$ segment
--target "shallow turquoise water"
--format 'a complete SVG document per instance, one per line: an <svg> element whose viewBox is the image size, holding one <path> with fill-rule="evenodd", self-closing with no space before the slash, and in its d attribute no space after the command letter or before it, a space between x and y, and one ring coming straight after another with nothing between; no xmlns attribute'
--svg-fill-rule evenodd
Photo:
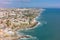
<svg viewBox="0 0 60 40"><path fill-rule="evenodd" d="M25 34L28 35L33 35L31 36L35 37L37 38L29 39L25 39L28 40L36 40L34 39L39 40L60 40L60 9L55 8L57 9L51 8L47 9L46 9L37 20L42 23L40 24L42 25L38 25L35 29L25 31L21 31Z"/></svg>

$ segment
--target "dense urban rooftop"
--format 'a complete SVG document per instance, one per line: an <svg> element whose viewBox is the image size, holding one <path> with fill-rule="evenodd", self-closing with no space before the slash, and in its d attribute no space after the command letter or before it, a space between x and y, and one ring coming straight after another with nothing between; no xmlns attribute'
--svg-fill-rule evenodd
<svg viewBox="0 0 60 40"><path fill-rule="evenodd" d="M0 33L1 31L0 36L0 37L2 40L5 39L3 40L8 40L8 39L13 40L10 38L15 38L16 36L16 40L17 40L17 36L19 38L20 37L21 39L22 36L19 36L16 34L16 31L23 29L33 28L34 26L38 24L38 23L35 19L39 14L40 13L40 9L38 9L32 8L34 9L30 8L0 8ZM28 37L27 36L23 36L24 39L24 37ZM6 37L10 37L8 38L6 39ZM6 34L3 34L4 32ZM10 36L10 34L11 34L11 35ZM2 34L1 34L1 33L2 33Z"/></svg>

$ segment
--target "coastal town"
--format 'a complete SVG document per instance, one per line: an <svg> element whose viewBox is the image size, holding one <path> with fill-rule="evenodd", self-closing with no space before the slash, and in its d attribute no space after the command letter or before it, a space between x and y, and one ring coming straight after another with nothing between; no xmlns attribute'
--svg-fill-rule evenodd
<svg viewBox="0 0 60 40"><path fill-rule="evenodd" d="M39 15L40 11L40 9L34 8L0 8L0 40L17 40L21 38L31 38L29 36L23 35L25 36L21 35L21 36L16 33L18 30L27 29L32 28L39 23L34 19Z"/></svg>

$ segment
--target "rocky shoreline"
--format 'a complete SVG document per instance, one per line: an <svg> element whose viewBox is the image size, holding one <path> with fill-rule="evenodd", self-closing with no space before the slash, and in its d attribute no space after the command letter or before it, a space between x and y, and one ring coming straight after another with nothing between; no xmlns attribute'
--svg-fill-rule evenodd
<svg viewBox="0 0 60 40"><path fill-rule="evenodd" d="M0 8L0 40L17 40L23 38L31 38L31 36L23 35L18 35L16 32L19 30L24 29L22 30L27 29L31 29L33 28L38 24L40 23L35 20L35 19L39 14L41 11L40 9L32 8L34 9L30 8L21 8L23 9L19 8L13 9L8 9ZM4 33L5 33L5 34L4 35Z"/></svg>

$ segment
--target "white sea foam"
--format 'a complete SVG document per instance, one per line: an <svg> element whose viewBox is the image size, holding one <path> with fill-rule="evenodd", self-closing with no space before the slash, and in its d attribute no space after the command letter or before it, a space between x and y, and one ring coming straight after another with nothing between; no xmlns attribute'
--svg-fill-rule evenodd
<svg viewBox="0 0 60 40"><path fill-rule="evenodd" d="M31 37L29 38L22 38L19 40L38 40L38 38L37 37L33 37L30 35L25 35Z"/></svg>

